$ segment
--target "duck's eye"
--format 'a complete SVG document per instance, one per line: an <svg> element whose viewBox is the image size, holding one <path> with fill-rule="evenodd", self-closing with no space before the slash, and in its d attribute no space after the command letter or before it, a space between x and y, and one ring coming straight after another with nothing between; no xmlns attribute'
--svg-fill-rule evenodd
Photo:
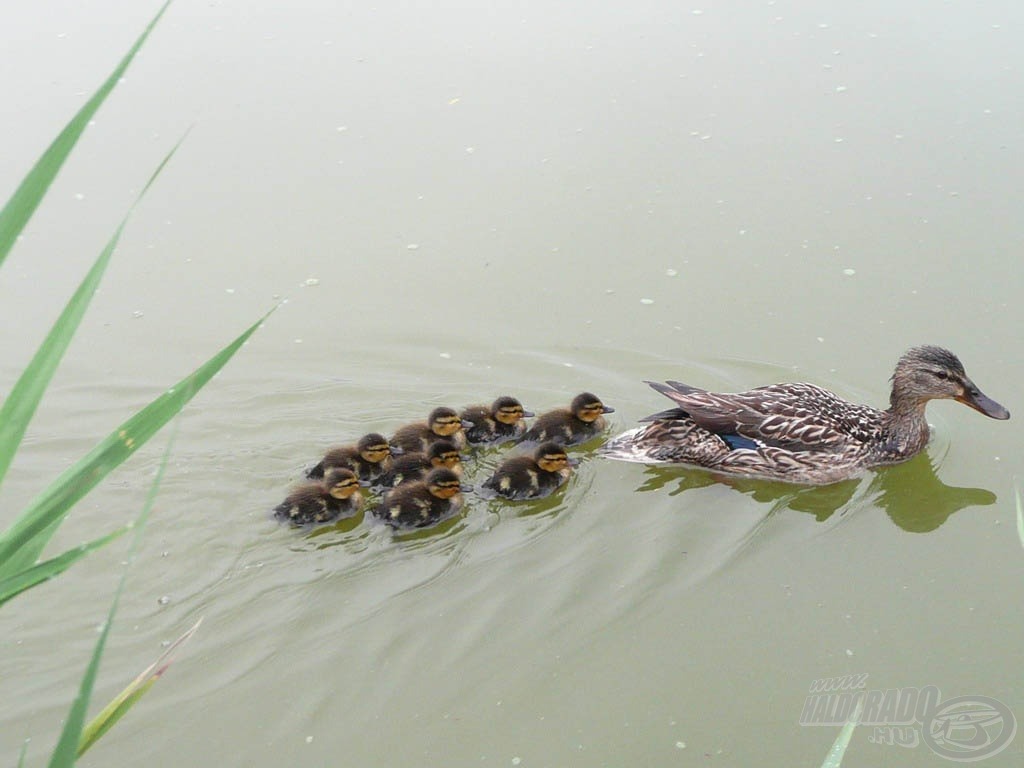
<svg viewBox="0 0 1024 768"><path fill-rule="evenodd" d="M944 371L933 371L933 375L942 380L949 380L949 374Z"/></svg>

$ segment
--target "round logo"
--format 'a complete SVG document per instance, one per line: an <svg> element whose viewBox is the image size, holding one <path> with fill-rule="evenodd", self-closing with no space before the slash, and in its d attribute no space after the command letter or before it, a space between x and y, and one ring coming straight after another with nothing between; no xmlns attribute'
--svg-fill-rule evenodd
<svg viewBox="0 0 1024 768"><path fill-rule="evenodd" d="M1013 712L1003 703L995 699L982 696L959 696L939 702L922 724L922 739L933 752L944 758L961 762L971 762L994 756L1008 746L1015 736L1017 725Z"/></svg>

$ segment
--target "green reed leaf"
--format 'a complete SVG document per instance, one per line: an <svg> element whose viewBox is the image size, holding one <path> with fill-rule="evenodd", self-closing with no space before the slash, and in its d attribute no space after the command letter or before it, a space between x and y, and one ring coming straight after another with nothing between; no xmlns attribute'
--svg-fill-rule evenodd
<svg viewBox="0 0 1024 768"><path fill-rule="evenodd" d="M57 576L83 557L119 537L131 529L129 524L109 534L67 551L58 556L37 564L4 578L0 579L0 605L28 589Z"/></svg>
<svg viewBox="0 0 1024 768"><path fill-rule="evenodd" d="M77 753L79 757L86 751L122 717L155 683L163 674L173 661L172 654L193 636L202 622L201 617L192 627L170 645L158 659L139 675L123 690L95 717L83 729Z"/></svg>
<svg viewBox="0 0 1024 768"><path fill-rule="evenodd" d="M80 109L38 159L0 212L0 264L2 264L20 234L40 203L50 185L96 112L116 85L168 7L171 0L167 0L109 77Z"/></svg>
<svg viewBox="0 0 1024 768"><path fill-rule="evenodd" d="M121 576L99 638L68 715L49 764L50 768L74 768L84 727L85 717L111 626L112 626L124 587L128 570L126 566ZM128 564L133 562L141 542L142 536L167 466L175 435L173 429L143 506L134 523L135 534L129 551Z"/></svg>
<svg viewBox="0 0 1024 768"><path fill-rule="evenodd" d="M29 506L13 524L0 535L0 575L9 575L35 563L58 523L64 518L70 508L108 474L126 460L182 409L194 396L233 356L274 310L272 309L206 362L123 423L82 458L63 473L31 502Z"/></svg>
<svg viewBox="0 0 1024 768"><path fill-rule="evenodd" d="M150 177L106 245L54 324L49 333L18 380L0 409L0 485L3 480L31 419L64 354L67 349L98 286L126 224L136 207L183 141L184 136L169 152Z"/></svg>
<svg viewBox="0 0 1024 768"><path fill-rule="evenodd" d="M840 768L844 756L855 728L859 723L861 714L863 710L863 697L858 699L857 705L846 724L844 725L832 746L825 760L822 764L822 768Z"/></svg>

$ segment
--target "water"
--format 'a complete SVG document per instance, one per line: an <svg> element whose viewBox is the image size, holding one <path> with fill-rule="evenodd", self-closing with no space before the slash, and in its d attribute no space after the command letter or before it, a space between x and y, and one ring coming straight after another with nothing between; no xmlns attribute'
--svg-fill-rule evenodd
<svg viewBox="0 0 1024 768"><path fill-rule="evenodd" d="M1012 4L840 8L791 3L474 6L209 4L176 2L84 139L0 275L6 389L154 166L190 125L188 139L129 223L115 259L3 488L3 521L103 435L281 300L288 300L181 418L173 457L110 639L95 702L105 702L201 616L204 624L159 684L82 762L127 765L431 765L820 764L839 728L798 725L813 680L867 672L869 689L937 686L943 694L995 697L1022 718L1019 642L1024 556L1015 530L1013 484L1021 462L1017 196L1021 10ZM464 405L511 393L536 412L563 405L585 388L615 407L614 431L665 405L641 380L671 378L722 391L808 379L855 401L884 405L895 358L919 342L954 349L979 387L1016 414L1003 424L949 402L929 407L935 434L926 457L825 489L715 480L704 473L607 462L588 451L564 493L532 505L470 499L465 515L433 532L396 538L367 523L305 534L276 525L268 512L326 445L421 418L437 404ZM44 763L105 614L129 545L119 542L3 610L0 753L12 755L30 735L30 765ZM19 10L0 35L11 86L4 104L4 195L131 42L151 11L103 4ZM80 504L57 535L54 553L131 520L142 504L165 443L161 435ZM844 765L936 765L932 750L875 743L867 726L856 732ZM503 454L489 449L469 469L479 479ZM1019 764L1019 739L985 765Z"/></svg>

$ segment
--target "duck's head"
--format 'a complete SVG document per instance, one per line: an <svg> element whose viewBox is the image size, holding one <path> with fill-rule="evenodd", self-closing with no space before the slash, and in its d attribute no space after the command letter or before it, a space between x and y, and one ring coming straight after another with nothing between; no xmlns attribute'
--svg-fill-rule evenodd
<svg viewBox="0 0 1024 768"><path fill-rule="evenodd" d="M461 471L461 463L462 457L457 447L452 443L446 440L438 440L431 444L427 452L427 457L433 468L444 467L451 469L457 473Z"/></svg>
<svg viewBox="0 0 1024 768"><path fill-rule="evenodd" d="M359 482L357 476L351 470L343 468L332 468L327 471L322 481L324 487L330 496L337 499L346 499L359 492Z"/></svg>
<svg viewBox="0 0 1024 768"><path fill-rule="evenodd" d="M428 417L428 425L432 432L441 437L446 437L456 434L460 429L472 427L472 423L461 419L458 413L453 409L446 407L438 407L433 410Z"/></svg>
<svg viewBox="0 0 1024 768"><path fill-rule="evenodd" d="M392 455L392 448L388 443L387 439L382 435L377 433L371 433L362 437L357 444L357 450L362 459L370 463L378 464L384 461Z"/></svg>
<svg viewBox="0 0 1024 768"><path fill-rule="evenodd" d="M533 417L534 413L524 410L522 405L516 398L508 396L503 396L496 399L491 406L491 412L496 421L500 422L507 425L514 425L525 417Z"/></svg>
<svg viewBox="0 0 1024 768"><path fill-rule="evenodd" d="M960 360L951 352L943 348L925 345L910 349L898 361L892 379L891 405L895 411L906 404L921 406L931 399L954 399L992 418L1003 420L1010 418L1008 410L984 394L967 376Z"/></svg>
<svg viewBox="0 0 1024 768"><path fill-rule="evenodd" d="M598 397L591 393L587 392L583 392L575 397L570 405L570 409L574 416L584 422L592 422L599 418L602 414L615 412L613 408L604 405Z"/></svg>
<svg viewBox="0 0 1024 768"><path fill-rule="evenodd" d="M535 451L533 456L534 460L543 471L556 473L572 465L564 447L553 442L548 442L540 445Z"/></svg>
<svg viewBox="0 0 1024 768"><path fill-rule="evenodd" d="M424 481L431 495L441 499L450 499L464 491L472 491L472 486L463 485L458 475L450 469L442 467L431 470L427 475Z"/></svg>

